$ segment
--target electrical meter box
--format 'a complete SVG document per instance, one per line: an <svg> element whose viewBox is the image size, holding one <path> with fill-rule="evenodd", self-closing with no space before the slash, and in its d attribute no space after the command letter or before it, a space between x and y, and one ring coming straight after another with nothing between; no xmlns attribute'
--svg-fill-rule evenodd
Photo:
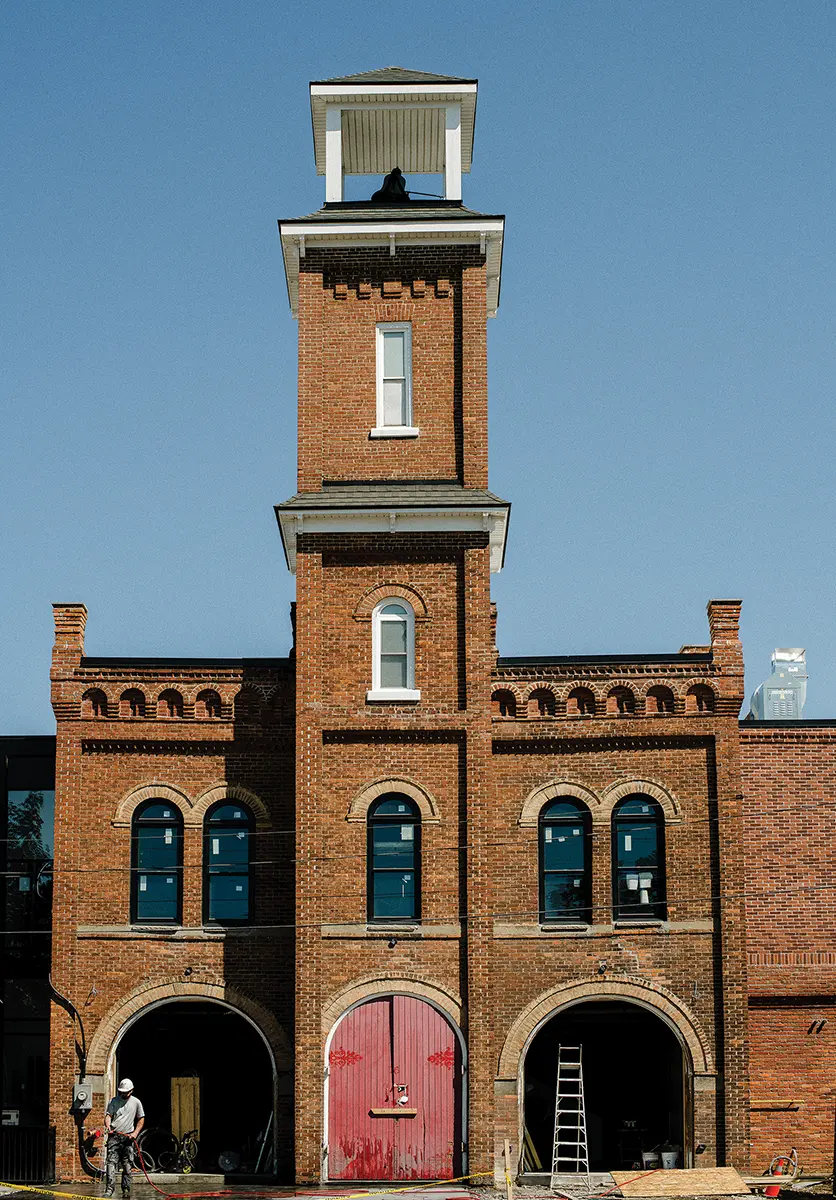
<svg viewBox="0 0 836 1200"><path fill-rule="evenodd" d="M92 1084L85 1082L74 1084L73 1093L72 1111L80 1113L90 1111L92 1107Z"/></svg>

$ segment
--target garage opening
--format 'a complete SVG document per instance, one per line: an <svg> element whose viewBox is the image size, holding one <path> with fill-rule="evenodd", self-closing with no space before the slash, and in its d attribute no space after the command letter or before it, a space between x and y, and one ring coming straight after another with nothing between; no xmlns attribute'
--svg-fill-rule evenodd
<svg viewBox="0 0 836 1200"><path fill-rule="evenodd" d="M660 1019L642 1007L625 1002L593 1001L575 1005L555 1015L536 1033L527 1050L524 1067L525 1171L530 1174L549 1173L551 1168L559 1045L582 1046L582 1055L590 1171L608 1171L642 1166L642 1154L664 1144L680 1148L680 1167L685 1139L685 1076L683 1050L672 1030Z"/></svg>
<svg viewBox="0 0 836 1200"><path fill-rule="evenodd" d="M199 1001L172 1001L148 1011L127 1030L117 1048L116 1077L130 1077L146 1111L146 1128L174 1133L178 1138L197 1128L198 1148L193 1170L230 1172L273 1174L273 1074L271 1057L260 1034L246 1018L218 1003ZM152 1154L167 1143L164 1138L148 1139ZM266 1139L266 1145L259 1164L259 1154Z"/></svg>

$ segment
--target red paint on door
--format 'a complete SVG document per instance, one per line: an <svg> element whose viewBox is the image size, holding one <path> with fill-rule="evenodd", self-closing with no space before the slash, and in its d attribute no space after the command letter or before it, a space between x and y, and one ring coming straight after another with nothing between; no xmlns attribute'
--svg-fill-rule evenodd
<svg viewBox="0 0 836 1200"><path fill-rule="evenodd" d="M439 1180L459 1175L461 1131L461 1056L458 1040L450 1024L429 1003L410 997L395 995L366 1002L349 1012L334 1032L329 1053L328 1176L330 1180ZM415 1109L415 1115L390 1116L389 1113Z"/></svg>

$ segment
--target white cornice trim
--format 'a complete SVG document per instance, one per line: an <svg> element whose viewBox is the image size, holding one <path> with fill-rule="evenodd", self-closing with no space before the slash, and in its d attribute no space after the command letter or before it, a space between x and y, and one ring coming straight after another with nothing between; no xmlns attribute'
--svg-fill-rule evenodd
<svg viewBox="0 0 836 1200"><path fill-rule="evenodd" d="M329 244L330 239L363 236L382 236L429 235L453 235L470 234L469 240L482 233L504 233L504 222L501 218L487 219L475 215L448 220L438 219L411 222L402 220L388 221L348 221L343 223L333 220L280 223L281 236L306 237L306 244L311 245L315 236L318 244Z"/></svg>
<svg viewBox="0 0 836 1200"><path fill-rule="evenodd" d="M393 93L418 97L423 96L437 98L456 97L467 94L477 95L477 83L401 83L393 83L372 85L360 83L314 84L310 86L310 96L321 96L333 99L339 97L344 97L353 99L368 96L386 96L391 97Z"/></svg>
<svg viewBox="0 0 836 1200"><path fill-rule="evenodd" d="M299 264L309 248L363 248L373 246L386 246L392 254L396 254L398 245L419 246L445 246L478 242L486 258L487 284L486 307L488 317L496 317L499 301L504 231L504 219L498 218L465 217L454 220L404 221L343 222L329 221L279 222L279 228L290 307L294 318L298 317Z"/></svg>
<svg viewBox="0 0 836 1200"><path fill-rule="evenodd" d="M278 517L288 568L295 575L297 537L303 532L307 534L353 533L366 535L383 533L396 534L435 532L487 532L489 536L491 574L502 570L507 536L508 508L483 510L451 506L447 508L342 509L338 510L306 509L279 510Z"/></svg>

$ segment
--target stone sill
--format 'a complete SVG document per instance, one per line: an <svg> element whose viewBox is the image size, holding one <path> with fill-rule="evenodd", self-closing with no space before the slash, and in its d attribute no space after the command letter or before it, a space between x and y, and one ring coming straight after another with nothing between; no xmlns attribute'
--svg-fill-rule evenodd
<svg viewBox="0 0 836 1200"><path fill-rule="evenodd" d="M395 925L372 924L364 923L330 923L321 925L321 934L322 938L358 940L374 939L419 940L453 940L461 937L461 923L430 924L424 925L413 924Z"/></svg>
<svg viewBox="0 0 836 1200"><path fill-rule="evenodd" d="M140 925L78 925L76 931L76 936L80 939L125 940L151 940L160 939L172 942L188 942L223 941L230 937L245 938L264 934L277 935L292 932L283 927L248 925L221 927L202 926L196 927Z"/></svg>
<svg viewBox="0 0 836 1200"><path fill-rule="evenodd" d="M589 925L567 924L514 923L495 921L493 928L493 939L537 939L566 938L585 939L610 937L619 932L653 933L664 934L713 934L713 922L709 920L688 921L644 921Z"/></svg>

